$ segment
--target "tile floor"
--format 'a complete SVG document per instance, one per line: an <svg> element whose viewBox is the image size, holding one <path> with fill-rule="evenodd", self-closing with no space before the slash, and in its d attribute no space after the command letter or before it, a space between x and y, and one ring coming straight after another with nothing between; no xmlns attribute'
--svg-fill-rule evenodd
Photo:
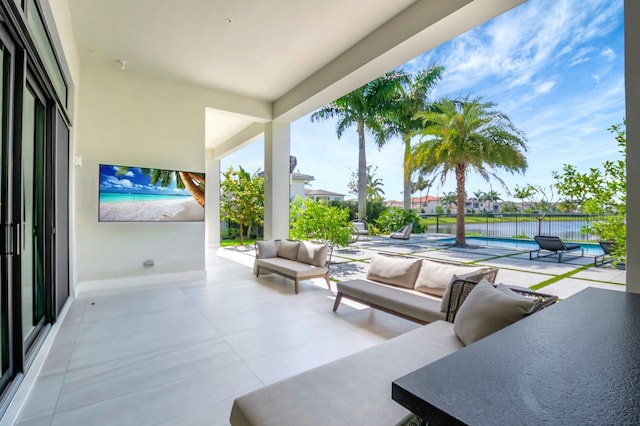
<svg viewBox="0 0 640 426"><path fill-rule="evenodd" d="M253 250L249 247L233 250L224 249L207 254L207 279L83 294L71 304L29 396L19 414L16 425L227 425L231 405L235 397L290 376L366 348L416 328L417 324L346 301L336 313L332 312L334 294L321 279L302 282L300 294L294 296L292 282L271 274L257 279L252 274ZM447 248L432 241L412 237L412 244L390 245L388 240L372 238L347 249L335 251L331 275L334 280L365 276L370 258L377 252L411 253L428 258L441 258L499 266L498 280L528 287L569 272L577 272L539 290L565 298L590 285L624 291L624 272L613 268L578 269L592 262L592 258L579 258L560 265L554 262L528 260L526 253L490 248L467 250Z"/></svg>
<svg viewBox="0 0 640 426"><path fill-rule="evenodd" d="M306 281L299 295L293 295L291 282L275 276L266 276L257 281L248 266L215 255L208 263L208 279L124 290L95 292L84 295L74 301L62 324L32 391L19 416L18 425L227 425L233 399L249 391L366 348L413 329L418 325L381 312L344 306L336 313L332 312L333 296L323 280Z"/></svg>

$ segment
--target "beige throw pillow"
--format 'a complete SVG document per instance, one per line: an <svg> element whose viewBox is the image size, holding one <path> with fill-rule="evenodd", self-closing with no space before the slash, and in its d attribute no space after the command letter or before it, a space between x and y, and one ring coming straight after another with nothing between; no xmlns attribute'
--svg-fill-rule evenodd
<svg viewBox="0 0 640 426"><path fill-rule="evenodd" d="M297 257L300 243L298 242L286 240L282 240L279 245L277 251L277 256L283 258L293 260L297 260Z"/></svg>
<svg viewBox="0 0 640 426"><path fill-rule="evenodd" d="M277 257L277 248L275 240L267 240L263 241L256 241L257 251L257 258L261 259L272 258Z"/></svg>
<svg viewBox="0 0 640 426"><path fill-rule="evenodd" d="M316 266L322 267L326 265L327 261L327 246L324 244L316 244L304 241L300 243L299 250L297 256L297 260L301 262Z"/></svg>
<svg viewBox="0 0 640 426"><path fill-rule="evenodd" d="M367 279L383 283L412 289L421 266L421 259L416 259L386 256L377 254L372 258L367 275Z"/></svg>
<svg viewBox="0 0 640 426"><path fill-rule="evenodd" d="M418 276L415 285L415 289L422 292L440 297L444 295L447 287L451 281L453 275L462 275L479 271L483 268L476 268L465 266L460 266L436 262L424 259Z"/></svg>
<svg viewBox="0 0 640 426"><path fill-rule="evenodd" d="M464 344L468 345L505 327L521 319L532 311L535 305L534 301L513 292L500 283L501 288L494 288L492 284L485 280L481 280L474 288L460 307L454 321L454 332Z"/></svg>

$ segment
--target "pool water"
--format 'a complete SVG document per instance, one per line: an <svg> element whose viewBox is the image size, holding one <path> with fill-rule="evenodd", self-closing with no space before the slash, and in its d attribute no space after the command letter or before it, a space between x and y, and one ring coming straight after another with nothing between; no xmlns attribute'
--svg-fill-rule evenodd
<svg viewBox="0 0 640 426"><path fill-rule="evenodd" d="M466 237L467 244L481 245L504 248L527 250L536 250L539 246L535 241L531 240L508 238L476 237ZM599 244L580 243L580 244L584 251L585 254L594 255L604 254ZM451 243L455 242L455 238L446 238L439 240L440 242Z"/></svg>

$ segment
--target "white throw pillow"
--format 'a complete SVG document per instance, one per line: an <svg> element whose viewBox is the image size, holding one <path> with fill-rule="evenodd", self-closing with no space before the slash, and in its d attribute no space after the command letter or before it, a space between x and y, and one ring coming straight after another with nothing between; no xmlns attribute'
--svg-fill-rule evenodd
<svg viewBox="0 0 640 426"><path fill-rule="evenodd" d="M301 262L316 266L322 267L326 265L327 261L327 246L324 244L316 244L304 241L300 243L299 250L297 256L297 260Z"/></svg>
<svg viewBox="0 0 640 426"><path fill-rule="evenodd" d="M259 259L273 258L277 257L277 248L275 240L266 240L264 241L257 241L256 243L257 249L257 253L256 257Z"/></svg>
<svg viewBox="0 0 640 426"><path fill-rule="evenodd" d="M413 289L415 281L421 266L421 260L408 258L388 256L377 254L372 258L367 275L367 279L387 284Z"/></svg>
<svg viewBox="0 0 640 426"><path fill-rule="evenodd" d="M424 259L418 276L415 283L415 289L425 293L441 297L444 295L447 287L451 281L453 275L463 275L480 271L481 267L475 268L467 266L460 266L436 262Z"/></svg>
<svg viewBox="0 0 640 426"><path fill-rule="evenodd" d="M499 290L486 280L482 280L473 289L459 308L454 321L454 332L464 344L468 345L505 327L521 319L531 312L536 302L513 292L503 285Z"/></svg>
<svg viewBox="0 0 640 426"><path fill-rule="evenodd" d="M277 251L277 257L285 258L292 260L297 260L297 257L300 243L298 242L286 240L282 240L279 245Z"/></svg>

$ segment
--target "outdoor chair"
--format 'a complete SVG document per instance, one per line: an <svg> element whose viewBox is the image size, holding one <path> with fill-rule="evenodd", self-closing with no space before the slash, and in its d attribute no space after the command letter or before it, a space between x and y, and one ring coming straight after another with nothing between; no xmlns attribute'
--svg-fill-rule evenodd
<svg viewBox="0 0 640 426"><path fill-rule="evenodd" d="M359 219L355 219L357 220L352 221L353 228L352 235L352 242L357 242L360 236L369 236L369 227L366 221Z"/></svg>
<svg viewBox="0 0 640 426"><path fill-rule="evenodd" d="M549 256L558 255L558 262L562 262L563 254L574 251L581 250L581 256L584 256L584 249L579 244L573 243L564 243L558 236L535 236L534 239L539 246L539 249L529 251L529 256L530 260ZM541 251L550 252L543 255L540 254ZM533 255L535 252L535 258Z"/></svg>
<svg viewBox="0 0 640 426"><path fill-rule="evenodd" d="M403 227L403 228L396 232L391 233L390 236L391 239L394 239L409 240L410 238L413 226L413 223L409 223L409 224Z"/></svg>
<svg viewBox="0 0 640 426"><path fill-rule="evenodd" d="M614 258L611 255L615 248L615 243L611 241L598 241L603 251L603 254L597 255L594 258L594 263L595 267L600 266L613 262Z"/></svg>

